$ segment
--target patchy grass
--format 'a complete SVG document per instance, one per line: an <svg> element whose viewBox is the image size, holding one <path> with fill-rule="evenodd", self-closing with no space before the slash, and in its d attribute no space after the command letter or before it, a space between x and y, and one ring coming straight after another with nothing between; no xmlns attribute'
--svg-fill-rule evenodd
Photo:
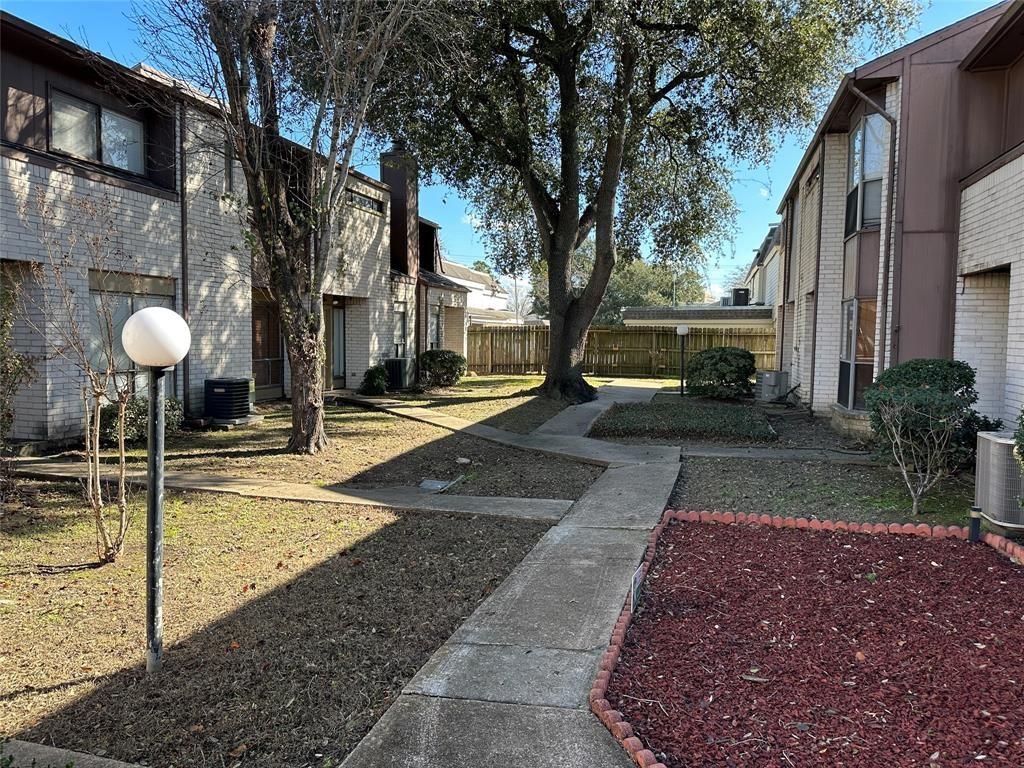
<svg viewBox="0 0 1024 768"><path fill-rule="evenodd" d="M93 557L93 528L73 487L32 483L26 505L4 519L0 548L0 736L7 735L159 766L336 766L380 716L414 673L512 569L548 527L544 523L242 498L230 495L168 493L165 556L165 667L157 677L144 675L144 497L134 500L136 516L123 559L110 567L46 571L40 567L81 563Z"/></svg>
<svg viewBox="0 0 1024 768"><path fill-rule="evenodd" d="M707 441L733 443L765 443L773 441L776 436L767 419L761 411L752 407L703 401L676 397L673 401L660 400L649 403L620 403L607 410L595 423L589 432L590 437L623 439L633 441L702 439Z"/></svg>
<svg viewBox="0 0 1024 768"><path fill-rule="evenodd" d="M168 438L167 468L250 478L265 478L327 485L343 483L359 487L412 486L427 478L452 480L463 474L465 479L452 488L452 493L472 495L576 499L600 473L599 468L526 450L507 447L412 420L352 406L331 406L326 409L326 429L331 443L325 451L314 456L296 455L283 452L290 434L291 418L288 406L265 407L265 419L261 424L239 430L182 433ZM145 449L141 447L132 450L132 461L145 462ZM458 458L470 459L470 464L459 464Z"/></svg>
<svg viewBox="0 0 1024 768"><path fill-rule="evenodd" d="M680 508L826 518L862 522L923 522L935 525L965 525L973 498L973 483L962 478L952 478L941 483L923 500L923 513L915 518L911 513L911 499L899 474L885 467L849 465L823 462L772 461L743 459L684 458L680 478L669 503Z"/></svg>
<svg viewBox="0 0 1024 768"><path fill-rule="evenodd" d="M565 401L550 399L531 392L544 381L544 376L470 376L463 379L457 386L442 390L416 394L396 394L396 399L452 416L521 434L528 434L563 410L568 405ZM611 380L587 378L593 386L599 386Z"/></svg>

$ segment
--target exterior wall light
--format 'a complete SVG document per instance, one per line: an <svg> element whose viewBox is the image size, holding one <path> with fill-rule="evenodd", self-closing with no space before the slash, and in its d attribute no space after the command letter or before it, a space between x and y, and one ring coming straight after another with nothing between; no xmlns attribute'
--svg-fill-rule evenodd
<svg viewBox="0 0 1024 768"><path fill-rule="evenodd" d="M162 659L162 614L163 582L162 578L165 410L165 375L188 354L191 343L191 332L185 320L172 310L161 307L147 307L133 314L124 325L121 338L126 353L138 366L147 368L149 373L147 468L147 612L146 616L147 632L146 670L149 674L159 671Z"/></svg>

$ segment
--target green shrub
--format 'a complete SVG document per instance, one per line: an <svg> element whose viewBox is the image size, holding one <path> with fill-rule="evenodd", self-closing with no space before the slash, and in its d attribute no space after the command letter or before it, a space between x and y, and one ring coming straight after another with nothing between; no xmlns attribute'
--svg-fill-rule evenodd
<svg viewBox="0 0 1024 768"><path fill-rule="evenodd" d="M955 398L962 408L953 437L953 444L950 451L951 471L973 467L975 461L977 436L979 431L996 431L1003 428L1003 422L998 419L991 419L976 412L972 406L978 401L978 394L975 387L976 377L974 369L966 362L954 360L921 358L911 360L891 367L883 372L874 383L873 388L881 391L894 390L924 390L942 392ZM876 413L872 410L871 423L876 435L882 435L882 427ZM884 439L879 450L887 458L890 454L890 445Z"/></svg>
<svg viewBox="0 0 1024 768"><path fill-rule="evenodd" d="M148 399L144 397L133 397L126 402L124 430L126 444L138 444L146 441L148 436ZM100 439L102 444L108 446L117 445L118 437L118 405L113 403L104 406L101 410L100 419ZM180 430L183 420L183 409L181 401L175 398L166 398L165 403L165 433L170 434Z"/></svg>
<svg viewBox="0 0 1024 768"><path fill-rule="evenodd" d="M752 379L756 371L755 358L751 352L737 347L716 347L696 353L685 368L687 393L719 399L731 399L751 395L753 386Z"/></svg>
<svg viewBox="0 0 1024 768"><path fill-rule="evenodd" d="M422 353L419 358L420 372L422 384L428 389L441 388L455 386L466 373L468 368L466 358L455 352L448 350L429 350Z"/></svg>
<svg viewBox="0 0 1024 768"><path fill-rule="evenodd" d="M878 441L878 453L898 466L909 489L915 514L919 511L921 498L942 478L974 462L977 431L1001 428L1002 422L981 416L972 407L979 397L975 388L975 372L966 362L934 359L917 359L898 364L883 372L865 394L865 400Z"/></svg>
<svg viewBox="0 0 1024 768"><path fill-rule="evenodd" d="M360 394L371 396L386 394L389 378L387 370L383 364L377 364L367 369L358 390Z"/></svg>

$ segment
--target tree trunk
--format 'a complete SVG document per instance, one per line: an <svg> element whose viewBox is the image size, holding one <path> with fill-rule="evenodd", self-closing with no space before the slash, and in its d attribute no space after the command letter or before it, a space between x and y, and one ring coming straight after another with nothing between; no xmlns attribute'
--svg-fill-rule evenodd
<svg viewBox="0 0 1024 768"><path fill-rule="evenodd" d="M578 403L594 400L597 396L597 390L583 379L582 371L589 320L582 322L575 301L566 306L556 308L552 302L550 317L548 370L540 390L548 397Z"/></svg>
<svg viewBox="0 0 1024 768"><path fill-rule="evenodd" d="M287 336L290 373L292 416L292 432L287 448L290 452L314 455L328 446L324 425L324 402L323 398L324 380L325 340L322 307L314 305L313 311L293 321L291 333Z"/></svg>

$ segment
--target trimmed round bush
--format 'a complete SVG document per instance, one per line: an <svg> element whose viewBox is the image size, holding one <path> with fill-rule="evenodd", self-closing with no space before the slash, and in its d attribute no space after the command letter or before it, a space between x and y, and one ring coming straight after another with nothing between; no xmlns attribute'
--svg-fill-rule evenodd
<svg viewBox="0 0 1024 768"><path fill-rule="evenodd" d="M365 372L361 383L358 390L360 394L371 396L376 395L382 395L386 393L389 378L387 370L383 364L379 364L369 367Z"/></svg>
<svg viewBox="0 0 1024 768"><path fill-rule="evenodd" d="M893 366L882 372L864 396L871 415L871 423L876 435L885 437L878 407L880 403L897 396L905 397L914 392L915 407L919 412L928 409L937 417L953 419L956 425L950 450L950 464L953 469L971 468L975 462L978 431L996 431L1002 429L1003 422L977 413L972 407L978 400L975 371L967 362L955 360L922 358L907 361ZM882 439L881 453L888 456L891 445L888 440ZM936 393L947 396L952 400L938 397Z"/></svg>
<svg viewBox="0 0 1024 768"><path fill-rule="evenodd" d="M126 444L137 444L145 442L148 436L148 397L133 397L126 402L124 431ZM108 446L118 445L118 406L115 402L102 407L100 414L100 435L101 443ZM181 401L175 398L165 398L165 423L166 435L180 430L183 420L183 409Z"/></svg>
<svg viewBox="0 0 1024 768"><path fill-rule="evenodd" d="M687 393L718 399L732 399L748 396L752 393L753 385L752 380L756 371L755 356L747 350L736 347L716 347L696 353L689 362L685 370Z"/></svg>
<svg viewBox="0 0 1024 768"><path fill-rule="evenodd" d="M429 389L455 386L467 371L467 363L466 358L455 352L448 350L429 350L422 353L419 359L421 380L424 387Z"/></svg>
<svg viewBox="0 0 1024 768"><path fill-rule="evenodd" d="M967 406L972 406L978 401L978 394L975 388L976 377L973 369L968 363L956 360L922 358L910 360L893 366L880 373L873 386L880 390L895 388L931 389L947 393L958 398Z"/></svg>

